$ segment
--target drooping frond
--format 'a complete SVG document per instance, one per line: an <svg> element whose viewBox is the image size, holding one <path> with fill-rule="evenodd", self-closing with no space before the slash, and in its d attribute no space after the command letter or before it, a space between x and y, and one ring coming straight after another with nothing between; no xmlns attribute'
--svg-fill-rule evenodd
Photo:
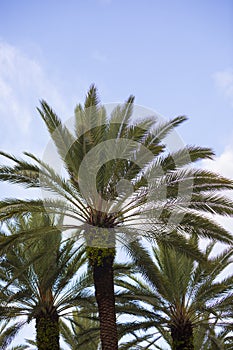
<svg viewBox="0 0 233 350"><path fill-rule="evenodd" d="M212 159L212 158L214 154L212 150L208 148L197 147L191 146L185 146L184 148L172 153L170 153L158 161L159 164L162 168L164 172L173 170L187 165L191 163L193 163L202 159Z"/></svg>
<svg viewBox="0 0 233 350"><path fill-rule="evenodd" d="M0 348L3 350L7 350L14 339L22 327L24 326L25 322L22 322L14 323L11 325L7 322L4 321L0 323ZM21 349L26 349L26 347L21 347Z"/></svg>

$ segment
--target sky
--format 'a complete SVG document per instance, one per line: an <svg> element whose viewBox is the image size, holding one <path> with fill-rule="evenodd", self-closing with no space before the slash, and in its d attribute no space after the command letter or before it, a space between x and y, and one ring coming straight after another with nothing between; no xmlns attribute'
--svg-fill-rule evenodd
<svg viewBox="0 0 233 350"><path fill-rule="evenodd" d="M85 94L92 83L97 85L102 103L123 102L131 94L136 95L136 103L158 112L166 118L170 118L180 115L186 115L189 119L178 131L185 144L193 144L212 147L216 154L215 162L203 161L203 166L229 177L233 177L233 0L192 0L188 1L178 0L66 0L16 1L0 0L0 149L18 155L27 150L41 157L49 138L45 127L36 109L41 99L45 99L64 121L71 117L76 104L84 101ZM21 194L20 190L0 184L1 196ZM224 221L230 230L233 221Z"/></svg>

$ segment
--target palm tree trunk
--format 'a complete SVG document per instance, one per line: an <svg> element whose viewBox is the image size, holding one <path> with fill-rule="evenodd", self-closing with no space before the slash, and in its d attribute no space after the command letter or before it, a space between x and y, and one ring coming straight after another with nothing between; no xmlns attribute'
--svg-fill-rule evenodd
<svg viewBox="0 0 233 350"><path fill-rule="evenodd" d="M179 325L173 326L171 328L171 334L173 343L172 346L172 350L194 350L193 339L193 328L191 322L187 322L183 324L178 326Z"/></svg>
<svg viewBox="0 0 233 350"><path fill-rule="evenodd" d="M111 248L106 248L102 249L96 248L89 248L89 260L93 268L93 275L95 290L95 295L98 306L100 325L100 335L102 350L118 350L118 340L116 320L115 303L114 286L113 265L115 253L115 249Z"/></svg>
<svg viewBox="0 0 233 350"><path fill-rule="evenodd" d="M36 341L38 350L60 350L59 339L59 318L57 313L56 311L51 314L45 314L41 312L36 318Z"/></svg>

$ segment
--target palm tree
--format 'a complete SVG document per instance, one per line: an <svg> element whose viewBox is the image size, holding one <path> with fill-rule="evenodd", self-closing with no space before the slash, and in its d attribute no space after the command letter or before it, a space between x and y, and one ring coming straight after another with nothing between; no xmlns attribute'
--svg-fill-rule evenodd
<svg viewBox="0 0 233 350"><path fill-rule="evenodd" d="M44 100L39 112L48 130L67 171L67 178L61 176L47 163L28 153L24 153L31 161L21 160L4 152L0 154L15 164L0 167L0 180L24 185L33 188L41 188L59 195L59 201L52 198L33 200L20 200L16 199L4 200L0 203L0 218L3 222L19 213L47 211L55 213L64 212L66 217L73 220L60 228L62 231L73 228L77 238L82 237L86 241L88 259L93 271L94 285L100 320L100 336L103 350L114 350L118 348L113 273L113 267L117 239L126 242L140 236L144 236L196 256L198 251L185 240L187 233L220 240L227 243L232 242L232 237L227 231L208 218L204 213L214 212L221 215L232 215L233 207L231 201L219 194L221 190L233 188L233 182L206 170L192 169L187 166L201 159L212 158L213 152L208 148L188 146L172 153L167 153L162 141L172 130L187 119L183 117L178 117L163 123L158 123L154 117L145 118L141 121L133 121L133 96L129 97L125 104L116 107L109 116L99 103L95 86L91 86L86 98L84 106L78 105L75 111L75 131L73 135ZM2 249L9 244L9 240L3 240L1 244Z"/></svg>
<svg viewBox="0 0 233 350"><path fill-rule="evenodd" d="M50 350L60 349L59 342L59 318L63 316L69 315L71 308L78 305L86 305L82 296L86 281L84 277L76 278L76 273L86 260L84 248L75 246L71 241L66 242L62 242L61 232L57 228L50 220L46 213L42 214L37 213L19 217L7 225L11 234L4 237L11 239L16 236L20 237L20 233L28 231L29 237L11 247L1 258L0 281L2 289L0 299L0 319L6 322L13 320L17 320L13 327L14 333L19 331L22 326L33 319L36 321L36 342L38 350ZM38 232L37 241L33 240L30 235L34 231ZM49 226L54 229L52 233L47 234L45 233ZM26 317L28 321L22 322L20 316ZM74 287L73 282L77 282Z"/></svg>
<svg viewBox="0 0 233 350"><path fill-rule="evenodd" d="M223 349L222 345L218 348L216 344L221 344L227 330L232 324L233 319L232 306L232 300L233 274L227 277L221 277L222 271L232 263L233 249L229 247L217 256L211 257L215 243L208 244L204 252L207 263L198 263L191 258L172 249L161 245L152 249L152 256L140 244L132 243L132 255L138 266L137 271L141 272L143 279L136 274L131 274L126 281L122 280L121 286L125 289L121 296L121 302L124 302L124 311L143 318L132 326L132 332L141 329L152 331L155 327L160 336L156 336L149 332L147 342L151 348L158 348L156 342L162 336L173 350L208 350L213 348L210 344L215 343L215 349ZM223 331L216 333L216 328ZM120 285L120 279L116 282ZM140 337L136 340L141 341Z"/></svg>

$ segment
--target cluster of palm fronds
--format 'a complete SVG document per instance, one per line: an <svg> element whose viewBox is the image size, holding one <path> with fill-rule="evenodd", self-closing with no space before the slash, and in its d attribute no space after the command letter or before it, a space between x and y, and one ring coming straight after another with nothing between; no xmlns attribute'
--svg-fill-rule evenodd
<svg viewBox="0 0 233 350"><path fill-rule="evenodd" d="M169 347L175 350L190 349L233 349L232 332L233 311L232 306L232 274L222 278L222 271L232 263L232 235L212 218L213 214L232 216L233 212L233 202L220 192L233 189L233 181L211 172L191 166L197 161L213 157L213 152L207 148L189 146L170 152L165 147L166 137L187 118L178 117L166 122L160 122L152 116L138 121L133 119L133 96L117 107L108 116L105 108L99 104L96 89L93 85L87 95L84 106L78 105L75 111L74 134L65 126L44 100L39 112L46 125L66 170L66 176L62 177L50 164L29 153L25 153L27 159L20 159L4 152L0 154L11 163L0 167L0 180L23 185L28 188L40 188L53 196L35 199L3 199L0 203L0 219L3 228L0 237L1 265L0 276L1 290L0 317L1 327L0 344L3 349L8 349L12 340L25 323L35 320L36 339L14 349L26 349L34 346L41 350L60 349L60 334L70 349L161 349ZM123 244L128 254L128 261L124 264L114 263L118 242ZM216 242L225 243L225 250L217 255L211 254ZM206 248L200 250L200 243L202 238L210 240ZM144 245L140 240L141 236L146 240Z"/></svg>

